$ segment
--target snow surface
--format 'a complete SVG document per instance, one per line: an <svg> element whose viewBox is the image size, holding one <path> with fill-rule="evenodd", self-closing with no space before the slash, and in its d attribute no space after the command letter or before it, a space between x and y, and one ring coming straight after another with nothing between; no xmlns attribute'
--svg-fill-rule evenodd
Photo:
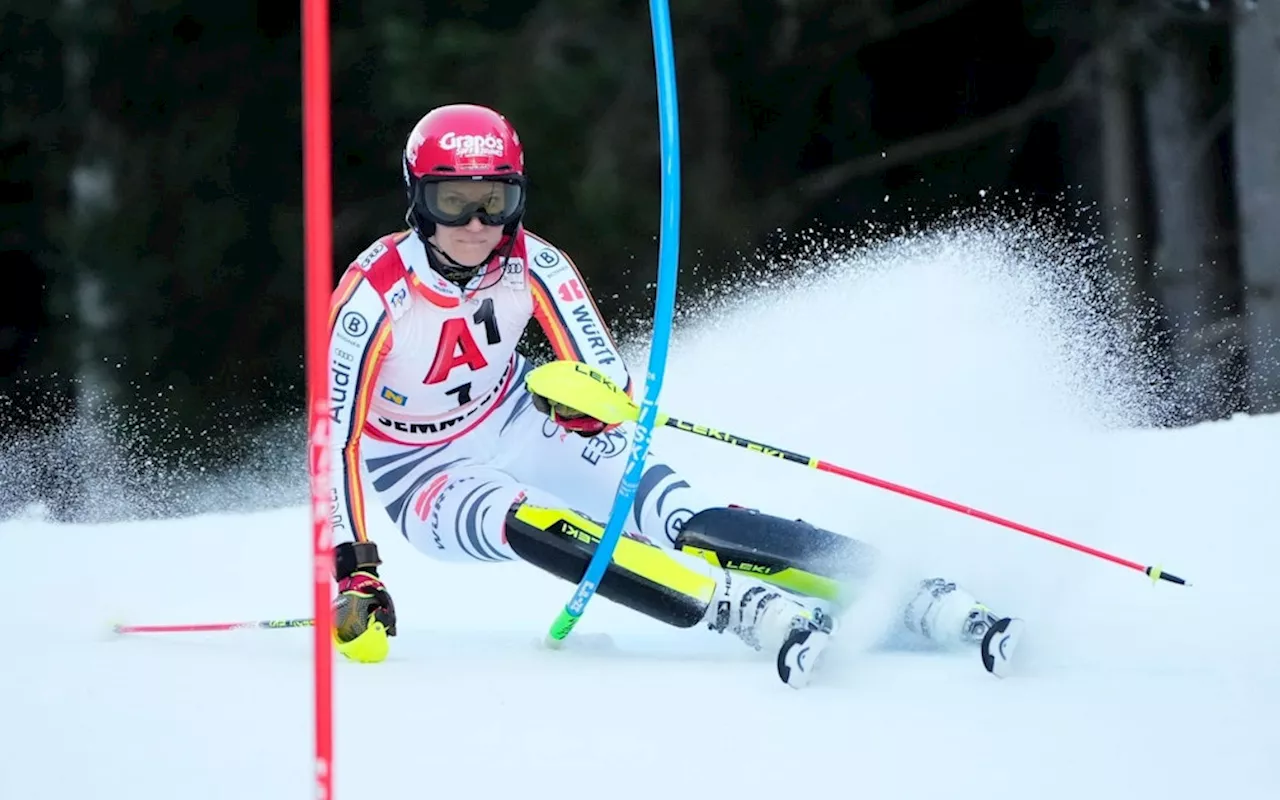
<svg viewBox="0 0 1280 800"><path fill-rule="evenodd" d="M384 573L400 613L400 635L386 664L363 666L336 660L337 798L588 797L1129 798L1279 798L1280 635L1269 568L1280 559L1276 466L1280 417L1256 417L1161 430L1141 426L1155 413L1135 367L1084 304L1068 268L1074 255L1057 246L979 231L921 238L825 265L816 278L685 316L667 374L662 407L671 413L804 452L1030 524L1145 564L1158 562L1195 585L1154 584L1135 571L897 495L669 430L658 431L653 449L711 492L871 540L895 558L886 573L903 581L943 573L1029 625L1019 674L1002 681L983 673L974 654L948 654L877 639L877 594L851 620L821 682L799 693L778 682L770 662L729 638L667 628L597 598L562 652L537 645L572 587L519 564L446 567L421 556L383 526ZM310 616L310 531L306 509L244 510L229 496L224 514L82 526L51 524L36 515L0 523L9 604L0 672L0 798L305 798L312 786L311 633L301 630L112 638L109 622L164 623Z"/></svg>

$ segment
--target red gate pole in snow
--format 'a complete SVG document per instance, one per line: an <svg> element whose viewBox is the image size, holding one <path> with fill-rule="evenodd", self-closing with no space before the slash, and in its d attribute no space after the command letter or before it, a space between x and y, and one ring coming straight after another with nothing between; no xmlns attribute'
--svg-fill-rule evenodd
<svg viewBox="0 0 1280 800"><path fill-rule="evenodd" d="M332 279L332 231L329 0L302 0L303 72L303 118L306 351L314 604L314 651L315 797L324 800L333 799L332 671L331 610L332 549L328 507L330 494L328 466L330 433L326 361L329 307Z"/></svg>

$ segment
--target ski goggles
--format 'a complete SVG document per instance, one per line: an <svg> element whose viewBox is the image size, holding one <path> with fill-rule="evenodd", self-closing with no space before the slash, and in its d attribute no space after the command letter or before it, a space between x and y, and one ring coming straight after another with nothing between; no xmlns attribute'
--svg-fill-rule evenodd
<svg viewBox="0 0 1280 800"><path fill-rule="evenodd" d="M444 226L466 226L474 216L483 224L494 226L505 225L518 218L523 211L525 192L522 182L515 179L489 178L428 181L421 181L417 186L417 205L431 221Z"/></svg>

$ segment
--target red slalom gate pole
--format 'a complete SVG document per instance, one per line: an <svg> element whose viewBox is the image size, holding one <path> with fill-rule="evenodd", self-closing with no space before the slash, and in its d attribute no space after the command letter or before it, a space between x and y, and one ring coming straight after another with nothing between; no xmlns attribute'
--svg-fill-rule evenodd
<svg viewBox="0 0 1280 800"><path fill-rule="evenodd" d="M330 494L329 465L330 421L328 403L326 358L330 296L332 289L332 221L329 0L302 0L303 72L303 115L306 359L311 500L314 625L314 677L315 775L314 796L320 800L333 799L332 650L331 642L332 612L330 605L333 558L328 506Z"/></svg>

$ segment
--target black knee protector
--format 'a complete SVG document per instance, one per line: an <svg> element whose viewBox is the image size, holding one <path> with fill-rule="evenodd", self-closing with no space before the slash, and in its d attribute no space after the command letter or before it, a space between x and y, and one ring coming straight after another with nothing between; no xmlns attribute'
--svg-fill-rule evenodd
<svg viewBox="0 0 1280 800"><path fill-rule="evenodd" d="M702 557L725 568L754 575L764 580L802 593L834 600L839 598L848 585L872 575L879 553L870 545L798 520L790 520L739 507L701 510L685 522L675 541L675 548Z"/></svg>

